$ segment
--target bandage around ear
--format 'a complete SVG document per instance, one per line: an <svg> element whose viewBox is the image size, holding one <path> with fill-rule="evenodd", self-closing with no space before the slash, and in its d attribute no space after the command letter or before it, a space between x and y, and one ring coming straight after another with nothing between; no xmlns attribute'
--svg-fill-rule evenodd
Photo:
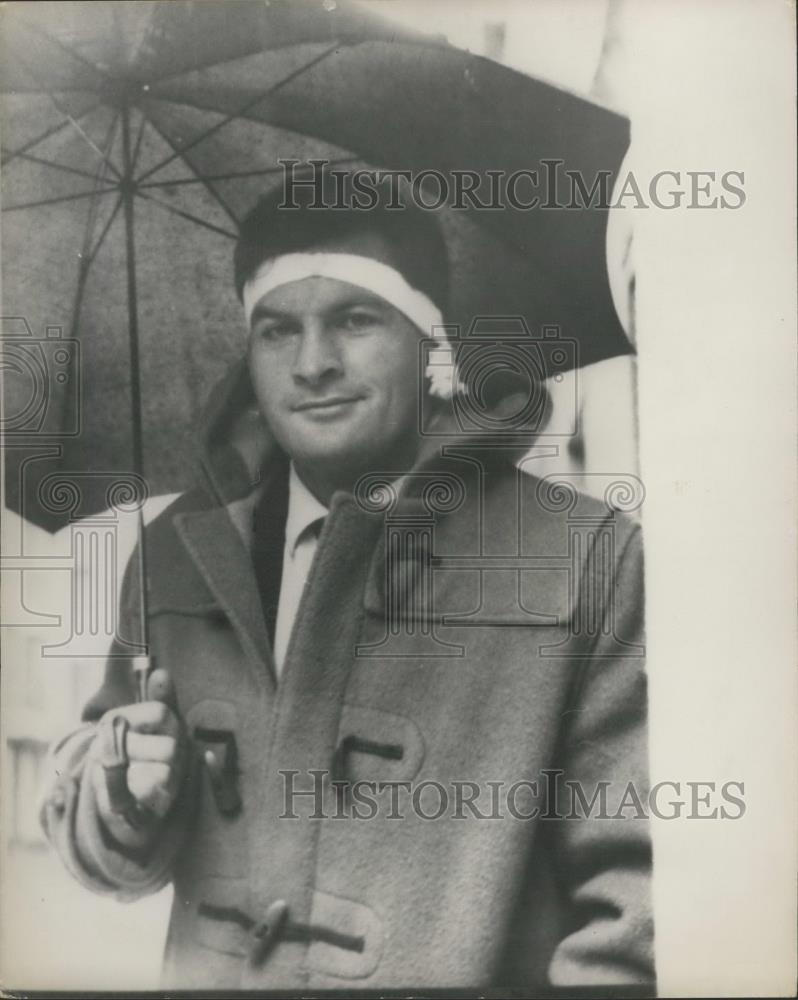
<svg viewBox="0 0 798 1000"><path fill-rule="evenodd" d="M246 321L249 328L255 307L264 296L276 288L310 277L324 277L347 283L369 291L386 301L405 316L427 337L440 337L444 329L442 312L426 294L411 286L398 270L370 257L345 253L290 253L266 260L243 287L243 302ZM432 380L431 393L446 398L452 395L453 369L451 348L444 336L441 345L430 352L427 374Z"/></svg>

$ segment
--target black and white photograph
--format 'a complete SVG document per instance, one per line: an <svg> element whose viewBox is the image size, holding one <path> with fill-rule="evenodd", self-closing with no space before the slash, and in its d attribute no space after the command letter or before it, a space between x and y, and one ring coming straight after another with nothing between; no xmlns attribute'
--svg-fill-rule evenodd
<svg viewBox="0 0 798 1000"><path fill-rule="evenodd" d="M26 0L0 4L0 337L2 482L0 990L10 997L69 995L663 997L795 996L798 972L798 720L796 532L796 6L773 0Z"/></svg>

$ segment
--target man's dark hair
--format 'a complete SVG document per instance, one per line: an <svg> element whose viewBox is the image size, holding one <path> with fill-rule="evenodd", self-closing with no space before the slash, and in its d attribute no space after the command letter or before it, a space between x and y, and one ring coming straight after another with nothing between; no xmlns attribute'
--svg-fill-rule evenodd
<svg viewBox="0 0 798 1000"><path fill-rule="evenodd" d="M286 202L283 186L266 193L243 220L234 253L234 277L237 294L241 299L243 287L266 259L282 254L303 252L314 246L323 246L360 233L381 235L389 245L395 265L410 285L428 295L446 317L448 310L448 257L445 241L438 223L433 214L414 205L408 200L399 208L387 208L390 193L386 187L375 186L378 197L377 205L370 209L359 209L349 202L342 208L309 207L314 203L315 191L300 185L291 194L295 207L279 207ZM328 176L323 179L324 205L335 204L336 196Z"/></svg>

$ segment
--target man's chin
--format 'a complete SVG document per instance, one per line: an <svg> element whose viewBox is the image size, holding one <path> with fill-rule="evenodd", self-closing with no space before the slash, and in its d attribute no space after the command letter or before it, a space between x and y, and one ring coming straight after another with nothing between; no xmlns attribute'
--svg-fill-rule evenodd
<svg viewBox="0 0 798 1000"><path fill-rule="evenodd" d="M283 440L282 446L297 467L306 469L314 478L321 477L332 481L357 478L365 473L383 471L389 468L395 468L398 460L403 472L408 472L413 460L413 447L401 448L410 457L400 460L397 454L397 441L386 435L380 436L375 433L375 428L379 429L379 423L358 421L356 425L318 426L309 430L303 427Z"/></svg>
<svg viewBox="0 0 798 1000"><path fill-rule="evenodd" d="M374 448L374 440L365 435L354 440L337 435L320 433L312 439L305 438L291 442L287 450L295 464L319 471L354 470L379 466L378 455Z"/></svg>

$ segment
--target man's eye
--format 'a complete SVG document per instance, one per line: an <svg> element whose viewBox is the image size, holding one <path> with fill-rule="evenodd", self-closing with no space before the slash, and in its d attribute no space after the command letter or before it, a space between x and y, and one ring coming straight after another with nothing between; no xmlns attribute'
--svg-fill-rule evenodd
<svg viewBox="0 0 798 1000"><path fill-rule="evenodd" d="M362 331L376 326L380 324L380 318L375 312L360 309L348 311L336 319L335 325L342 329L352 331Z"/></svg>
<svg viewBox="0 0 798 1000"><path fill-rule="evenodd" d="M257 336L262 339L268 341L276 341L284 339L296 332L296 328L290 323L271 323L269 324L263 324L255 331Z"/></svg>

